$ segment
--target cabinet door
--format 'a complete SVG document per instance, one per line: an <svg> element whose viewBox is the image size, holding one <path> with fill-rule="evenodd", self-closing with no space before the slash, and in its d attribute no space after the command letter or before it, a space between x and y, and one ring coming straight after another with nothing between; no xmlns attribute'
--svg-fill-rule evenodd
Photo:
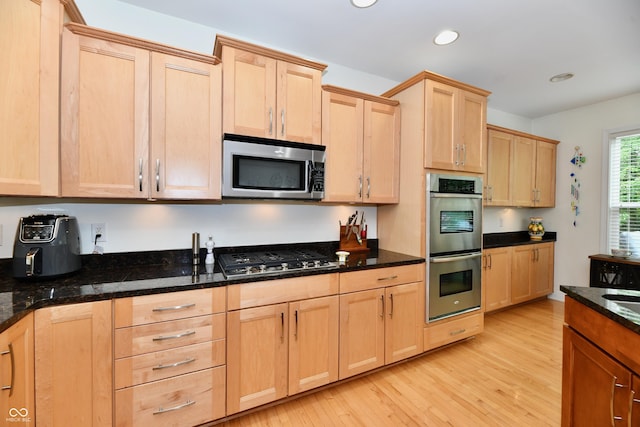
<svg viewBox="0 0 640 427"><path fill-rule="evenodd" d="M289 308L289 382L288 393L291 395L333 382L338 380L338 331L339 301L338 296L331 296L321 298L311 299L290 303Z"/></svg>
<svg viewBox="0 0 640 427"><path fill-rule="evenodd" d="M485 311L487 312L508 306L511 302L511 248L507 247L497 248L484 251L483 272L482 287L483 285L485 300Z"/></svg>
<svg viewBox="0 0 640 427"><path fill-rule="evenodd" d="M385 349L384 345L385 333L384 323L385 301L384 288L340 295L340 335L339 378L343 379L384 365Z"/></svg>
<svg viewBox="0 0 640 427"><path fill-rule="evenodd" d="M15 424L22 426L35 426L34 383L34 325L33 314L31 313L0 334L0 414L1 418L16 419Z"/></svg>
<svg viewBox="0 0 640 427"><path fill-rule="evenodd" d="M286 303L275 305L232 311L227 314L227 415L235 413L279 399L287 395L288 351L288 308Z"/></svg>
<svg viewBox="0 0 640 427"><path fill-rule="evenodd" d="M457 134L454 134L455 140L460 142L461 146L460 150L460 169L469 172L483 173L485 170L485 166L483 162L486 142L486 98L487 97L462 90L458 90L459 95L456 107L458 115Z"/></svg>
<svg viewBox="0 0 640 427"><path fill-rule="evenodd" d="M445 84L427 80L425 97L426 103L425 116L425 140L424 163L425 168L452 170L457 169L457 162L460 143L455 141L455 134L456 118L455 114L456 102L456 89Z"/></svg>
<svg viewBox="0 0 640 427"><path fill-rule="evenodd" d="M517 206L532 206L534 198L535 173L536 155L536 141L532 139L518 136L514 140L511 170L512 177L511 184L512 205Z"/></svg>
<svg viewBox="0 0 640 427"><path fill-rule="evenodd" d="M511 273L511 303L515 304L526 301L532 298L532 291L531 286L534 267L534 251L529 244L524 246L517 246L513 247Z"/></svg>
<svg viewBox="0 0 640 427"><path fill-rule="evenodd" d="M277 91L277 102L275 114L275 138L279 139L306 143L321 144L321 110L322 106L321 71L307 67L282 61L277 61L277 72L278 76Z"/></svg>
<svg viewBox="0 0 640 427"><path fill-rule="evenodd" d="M366 100L364 104L364 139L363 174L364 178L363 201L370 203L398 203L399 199L400 135L400 111L399 107Z"/></svg>
<svg viewBox="0 0 640 427"><path fill-rule="evenodd" d="M536 201L535 206L540 207L555 207L556 165L556 152L557 148L555 144L542 141L537 141L536 146L536 181L535 186L536 192Z"/></svg>
<svg viewBox="0 0 640 427"><path fill-rule="evenodd" d="M154 52L151 55L151 153L150 160L152 172L151 196L155 198L199 199L220 199L221 137L221 67L196 61Z"/></svg>
<svg viewBox="0 0 640 427"><path fill-rule="evenodd" d="M569 328L565 326L563 332L563 349L562 426L593 426L638 425L629 423L629 396L631 384L631 372Z"/></svg>
<svg viewBox="0 0 640 427"><path fill-rule="evenodd" d="M363 111L364 101L359 98L327 91L323 91L323 129L322 141L326 148L325 179L325 193L324 202L356 202L361 201L363 176L362 166L363 144Z"/></svg>
<svg viewBox="0 0 640 427"><path fill-rule="evenodd" d="M0 195L33 195L58 196L59 149L58 144L59 127L58 123L59 109L58 105L60 34L62 10L59 0L32 1L28 0L0 1L0 49L3 53L4 66L0 68L3 101L0 105L0 128L2 132L2 155L0 159Z"/></svg>
<svg viewBox="0 0 640 427"><path fill-rule="evenodd" d="M534 260L532 274L532 280L531 289L533 298L547 295L553 292L554 284L554 243L541 243L534 245L533 249L534 253Z"/></svg>
<svg viewBox="0 0 640 427"><path fill-rule="evenodd" d="M385 291L386 298L385 317L385 363L389 364L418 354L423 351L423 337L424 295L424 283L420 282L389 287Z"/></svg>
<svg viewBox="0 0 640 427"><path fill-rule="evenodd" d="M112 42L76 35L65 29L63 36L63 46L61 92L61 164L66 165L61 170L62 195L69 197L115 197L136 198L148 196L148 137L149 107L149 51Z"/></svg>
<svg viewBox="0 0 640 427"><path fill-rule="evenodd" d="M225 45L222 49L223 63L223 103L225 107L223 115L223 132L230 133L261 137L276 138L276 60L271 58L233 48Z"/></svg>
<svg viewBox="0 0 640 427"><path fill-rule="evenodd" d="M36 422L38 426L112 426L112 397L113 391L112 368L112 314L111 301L94 302L50 307L37 310L35 314L35 366L37 374L35 380L37 413ZM68 410L71 401L73 410Z"/></svg>
<svg viewBox="0 0 640 427"><path fill-rule="evenodd" d="M485 205L492 206L509 206L511 203L510 184L512 149L514 137L510 134L493 130L489 130L488 134L487 153L487 165L485 189Z"/></svg>

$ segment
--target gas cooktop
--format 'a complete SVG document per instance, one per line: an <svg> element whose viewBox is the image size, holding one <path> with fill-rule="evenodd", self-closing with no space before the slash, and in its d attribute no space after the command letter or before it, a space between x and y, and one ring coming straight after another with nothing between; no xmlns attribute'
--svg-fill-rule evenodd
<svg viewBox="0 0 640 427"><path fill-rule="evenodd" d="M296 271L307 270L317 270L338 268L338 263L332 261L326 256L311 250L302 250L294 249L292 250L281 250L252 252L228 253L219 255L218 260L223 273L226 278L234 278L242 276L267 275L279 274Z"/></svg>

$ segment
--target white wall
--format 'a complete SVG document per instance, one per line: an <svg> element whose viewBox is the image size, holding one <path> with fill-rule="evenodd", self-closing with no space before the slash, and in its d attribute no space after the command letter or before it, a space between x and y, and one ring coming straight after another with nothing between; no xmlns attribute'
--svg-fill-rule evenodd
<svg viewBox="0 0 640 427"><path fill-rule="evenodd" d="M571 110L533 120L533 133L562 141L558 146L557 169L556 208L539 210L547 229L557 231L558 235L555 258L555 269L556 297L563 295L557 289L559 285L588 286L589 276L589 255L602 253L604 245L600 241L602 219L601 214L601 205L607 201L602 199L602 155L603 131L630 126L640 126L640 93ZM576 170L570 162L576 146L581 146L587 162L577 173L581 183L579 207L580 214L576 217L572 213L570 192L571 178L570 173Z"/></svg>

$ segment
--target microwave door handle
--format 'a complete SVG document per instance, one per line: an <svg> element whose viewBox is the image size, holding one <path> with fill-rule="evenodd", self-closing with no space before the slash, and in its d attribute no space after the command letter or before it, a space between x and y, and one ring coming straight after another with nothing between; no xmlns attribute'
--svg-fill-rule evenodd
<svg viewBox="0 0 640 427"><path fill-rule="evenodd" d="M481 256L483 254L480 252L474 252L469 254L452 256L438 257L432 257L428 260L432 263L443 263L456 261L465 260L476 258Z"/></svg>

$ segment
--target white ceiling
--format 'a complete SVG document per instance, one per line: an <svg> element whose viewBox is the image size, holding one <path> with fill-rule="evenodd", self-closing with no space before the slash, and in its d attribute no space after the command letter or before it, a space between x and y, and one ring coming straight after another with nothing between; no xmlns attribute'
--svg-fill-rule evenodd
<svg viewBox="0 0 640 427"><path fill-rule="evenodd" d="M208 26L250 40L255 40L284 51L304 53L307 57L359 70L400 82L425 69L491 91L488 107L528 118L534 118L640 91L640 0L382 0L368 9L356 9L346 0L121 0L127 3ZM458 30L462 36L451 46L435 46L431 41L438 31L446 28ZM549 83L550 76L566 72L575 73L574 79L559 83Z"/></svg>

